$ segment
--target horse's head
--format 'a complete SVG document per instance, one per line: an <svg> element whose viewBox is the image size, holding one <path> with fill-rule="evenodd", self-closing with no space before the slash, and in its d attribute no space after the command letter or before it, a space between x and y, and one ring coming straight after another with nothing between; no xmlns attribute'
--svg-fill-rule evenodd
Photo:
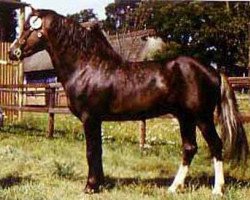
<svg viewBox="0 0 250 200"><path fill-rule="evenodd" d="M24 29L19 38L15 40L11 46L9 51L9 55L10 59L15 60L21 60L26 57L30 56L39 51L46 49L47 43L48 38L47 37L48 29L50 25L52 17L53 11L47 12L49 11L45 12L42 10L36 10L32 9L32 12L27 19L24 25Z"/></svg>
<svg viewBox="0 0 250 200"><path fill-rule="evenodd" d="M106 58L111 56L116 58L116 60L122 60L120 56L116 53L108 42L101 29L98 23L86 24L82 26L78 23L73 20L60 15L55 12L51 10L34 10L33 8L32 12L27 19L25 23L23 32L22 32L20 37L12 44L10 48L9 55L10 59L15 60L21 60L26 57L31 56L39 51L46 50L53 56L57 52L64 60L65 58L63 53L67 52L67 58L73 59L73 56L76 60L80 54L85 59L89 58L91 54L99 55L101 57ZM60 61L63 59L55 59Z"/></svg>

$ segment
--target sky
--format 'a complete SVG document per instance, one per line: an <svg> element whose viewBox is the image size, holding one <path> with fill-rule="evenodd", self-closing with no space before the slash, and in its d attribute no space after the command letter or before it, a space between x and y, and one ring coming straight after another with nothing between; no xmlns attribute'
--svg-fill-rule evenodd
<svg viewBox="0 0 250 200"><path fill-rule="evenodd" d="M31 4L34 8L39 9L37 8L46 9L50 9L54 10L60 14L64 15L71 14L78 12L81 10L90 8L94 9L94 13L97 14L98 18L101 19L105 19L105 8L109 3L113 3L115 1L113 0L71 0L73 1L67 0L22 0L22 2L25 2Z"/></svg>

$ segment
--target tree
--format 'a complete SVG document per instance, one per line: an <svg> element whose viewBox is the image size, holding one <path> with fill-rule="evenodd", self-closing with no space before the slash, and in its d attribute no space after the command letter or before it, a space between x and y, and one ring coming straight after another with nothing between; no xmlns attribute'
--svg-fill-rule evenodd
<svg viewBox="0 0 250 200"><path fill-rule="evenodd" d="M226 9L226 4L219 2L193 2L191 3L181 3L177 4L169 3L160 9L155 10L154 26L164 39L167 41L175 42L181 46L181 54L195 57L204 63L208 65L215 62L219 68L223 66L229 69L236 65L243 66L247 66L248 52L247 24L250 18L250 8L249 4L236 2L230 4L230 10Z"/></svg>
<svg viewBox="0 0 250 200"><path fill-rule="evenodd" d="M126 14L127 17L123 18L123 25L120 29L114 26L116 19L117 4L111 4L106 7L108 26L104 27L110 31L133 30L137 27L139 29L150 28L154 28L157 32L167 43L164 54L155 56L159 59L171 59L179 55L185 55L195 57L201 62L206 65L217 64L219 69L224 67L230 71L237 66L247 66L248 58L248 32L247 25L250 19L250 4L247 2L231 2L226 4L225 2L180 2L148 1L136 5L131 13ZM129 23L132 18L133 24Z"/></svg>
<svg viewBox="0 0 250 200"><path fill-rule="evenodd" d="M146 10L146 8L141 6L142 3L139 1L120 1L117 3L112 3L110 4L105 8L106 12L107 18L104 22L104 29L109 31L110 32L125 32L129 30L137 30L143 28L143 24L144 12L142 11Z"/></svg>
<svg viewBox="0 0 250 200"><path fill-rule="evenodd" d="M80 23L87 22L93 20L97 20L97 17L93 10L94 9L85 9L83 10L78 13L72 14L73 15L68 15L68 17L69 17L76 21Z"/></svg>
<svg viewBox="0 0 250 200"><path fill-rule="evenodd" d="M0 11L0 41L11 42L16 38L16 32L17 22L16 15L17 17L15 10L9 8L9 7L2 5L1 4Z"/></svg>

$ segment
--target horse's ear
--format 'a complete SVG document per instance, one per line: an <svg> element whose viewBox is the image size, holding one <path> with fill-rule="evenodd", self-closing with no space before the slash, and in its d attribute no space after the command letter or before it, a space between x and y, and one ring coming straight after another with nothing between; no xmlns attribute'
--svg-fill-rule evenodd
<svg viewBox="0 0 250 200"><path fill-rule="evenodd" d="M30 5L29 6L31 9L32 13L35 13L36 11L36 9Z"/></svg>

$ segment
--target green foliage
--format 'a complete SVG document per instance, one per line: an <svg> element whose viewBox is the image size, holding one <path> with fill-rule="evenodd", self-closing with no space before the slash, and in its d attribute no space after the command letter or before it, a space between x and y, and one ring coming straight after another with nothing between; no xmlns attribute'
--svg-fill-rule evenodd
<svg viewBox="0 0 250 200"><path fill-rule="evenodd" d="M164 48L162 49L164 50L154 52L154 53L155 54L150 56L156 60L161 60L159 61L164 60L162 61L174 59L180 55L182 55L182 49L181 45L176 42L170 41L171 42L167 42Z"/></svg>
<svg viewBox="0 0 250 200"><path fill-rule="evenodd" d="M146 1L135 5L132 11L124 12L120 18L122 22L119 27L114 26L119 16L116 11L119 10L119 4L111 4L106 7L107 19L104 23L106 30L111 31L130 31L147 28L154 28L160 36L168 43L165 49L161 55L156 55L156 59L170 59L180 55L192 56L204 64L209 65L216 63L220 69L225 67L230 72L234 70L235 66L246 67L248 63L248 24L250 20L250 4L247 2L203 2L199 1L185 2L159 1Z"/></svg>
<svg viewBox="0 0 250 200"><path fill-rule="evenodd" d="M97 20L97 17L93 10L94 9L86 9L82 10L78 13L77 13L70 15L66 16L69 17L74 20L80 23L87 22L93 20Z"/></svg>
<svg viewBox="0 0 250 200"><path fill-rule="evenodd" d="M17 23L16 14L15 10L8 8L7 6L1 5L0 10L0 41L13 42L16 37L16 32L15 28L17 27Z"/></svg>
<svg viewBox="0 0 250 200"><path fill-rule="evenodd" d="M106 19L103 23L104 27L104 29L110 32L123 32L141 29L145 28L146 26L145 22L151 13L146 7L142 6L142 4L137 1L126 1L128 2L113 3L109 4L105 9L107 18Z"/></svg>
<svg viewBox="0 0 250 200"><path fill-rule="evenodd" d="M116 4L114 3L109 4L105 9L106 11L106 15L107 17L105 21L104 19L104 27L107 31L114 32L115 32L116 28L116 20L115 16L116 10Z"/></svg>
<svg viewBox="0 0 250 200"><path fill-rule="evenodd" d="M190 3L178 3L180 4L169 3L159 9L155 9L154 12L155 12L153 22L154 26L163 38L167 41L175 42L181 46L181 52L177 52L183 55L193 56L206 64L217 63L218 67L224 67L229 68L235 65L242 66L247 66L248 56L248 51L247 24L250 18L250 7L248 3L240 3L238 2L230 3L229 11L224 2L192 2Z"/></svg>

